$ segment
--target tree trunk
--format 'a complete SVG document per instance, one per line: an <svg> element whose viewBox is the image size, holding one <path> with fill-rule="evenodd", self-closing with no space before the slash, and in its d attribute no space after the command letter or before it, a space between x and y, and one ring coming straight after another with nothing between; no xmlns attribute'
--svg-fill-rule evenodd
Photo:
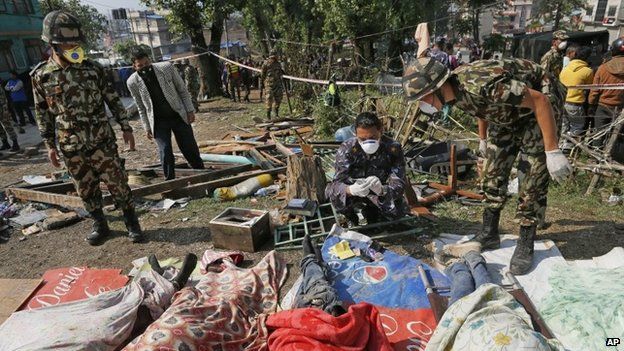
<svg viewBox="0 0 624 351"><path fill-rule="evenodd" d="M209 97L220 96L222 95L221 80L219 66L219 59L212 55L206 55L208 61L206 77L206 92ZM220 53L220 43L223 32L223 28L222 24L225 17L222 13L215 11L213 18L214 19L211 25L211 30L210 41L208 49L215 53Z"/></svg>
<svg viewBox="0 0 624 351"><path fill-rule="evenodd" d="M325 189L327 182L325 174L322 167L321 160L318 156L308 156L288 155L287 172L287 178L288 180L286 185L287 199L289 201L295 198L312 200L317 201L321 204L325 202Z"/></svg>
<svg viewBox="0 0 624 351"><path fill-rule="evenodd" d="M480 11L479 9L475 9L472 23L473 25L473 33L474 39L478 44L480 41L479 34L480 36L479 29L480 21L479 17L480 15Z"/></svg>
<svg viewBox="0 0 624 351"><path fill-rule="evenodd" d="M560 1L557 5L555 13L555 19L553 31L558 30L559 28L561 17L561 3Z"/></svg>

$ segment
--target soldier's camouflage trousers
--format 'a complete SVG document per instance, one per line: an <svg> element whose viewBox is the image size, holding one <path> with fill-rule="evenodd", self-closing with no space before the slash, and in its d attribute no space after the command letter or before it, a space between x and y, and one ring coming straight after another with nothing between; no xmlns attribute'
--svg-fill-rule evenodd
<svg viewBox="0 0 624 351"><path fill-rule="evenodd" d="M283 94L283 89L281 84L276 83L275 85L268 85L267 88L266 106L268 110L272 109L274 107L279 108L280 105L282 100Z"/></svg>
<svg viewBox="0 0 624 351"><path fill-rule="evenodd" d="M0 109L0 139L7 140L7 136L12 140L17 139L17 135L13 127L10 114L6 111Z"/></svg>
<svg viewBox="0 0 624 351"><path fill-rule="evenodd" d="M117 146L114 144L106 144L97 149L69 153L65 152L63 154L64 161L68 171L73 181L77 192L83 201L86 210L89 212L102 208L102 193L100 187L100 181L104 182L112 196L117 208L121 210L134 208L130 186L128 186L127 174L117 151Z"/></svg>
<svg viewBox="0 0 624 351"><path fill-rule="evenodd" d="M545 211L549 179L547 168L542 135L536 119L532 114L510 125L506 126L490 124L488 128L488 145L484 167L484 176L482 180L482 187L486 200L491 208L502 209L508 198L507 189L510 174L519 152L524 155L519 163L518 170L524 174L519 184L519 200L517 208L517 216L520 220L521 225L528 226L538 222L538 211Z"/></svg>

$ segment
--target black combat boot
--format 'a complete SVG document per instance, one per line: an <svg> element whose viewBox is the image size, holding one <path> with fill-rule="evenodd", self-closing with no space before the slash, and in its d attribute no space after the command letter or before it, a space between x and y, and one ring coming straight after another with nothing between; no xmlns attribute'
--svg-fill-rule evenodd
<svg viewBox="0 0 624 351"><path fill-rule="evenodd" d="M162 276L164 272L164 270L160 265L155 255L156 254L150 254L150 255L148 258L148 262L153 270L157 273Z"/></svg>
<svg viewBox="0 0 624 351"><path fill-rule="evenodd" d="M531 226L520 226L520 236L510 262L510 272L515 275L524 275L531 269L534 250L534 240L536 232L536 224Z"/></svg>
<svg viewBox="0 0 624 351"><path fill-rule="evenodd" d="M194 270L197 264L198 259L196 255L190 253L186 255L181 268L177 275L172 279L172 282L177 289L178 290L183 288L186 284L190 276Z"/></svg>
<svg viewBox="0 0 624 351"><path fill-rule="evenodd" d="M275 106L275 114L276 118L279 118L279 107L277 106Z"/></svg>
<svg viewBox="0 0 624 351"><path fill-rule="evenodd" d="M481 244L481 250L487 250L498 249L500 246L499 230L500 210L496 210L488 208L486 208L483 213L483 222L482 227L480 233L475 236L471 241L475 241Z"/></svg>
<svg viewBox="0 0 624 351"><path fill-rule="evenodd" d="M106 237L110 234L110 230L105 216L101 208L90 213L94 221L93 224L91 233L87 235L86 240L91 245L98 245Z"/></svg>
<svg viewBox="0 0 624 351"><path fill-rule="evenodd" d="M11 148L11 151L16 152L20 150L20 147L18 143L17 139L14 139L12 140L13 144Z"/></svg>
<svg viewBox="0 0 624 351"><path fill-rule="evenodd" d="M271 109L269 109L271 108L267 109L266 116L268 121L269 120L270 122L271 118Z"/></svg>
<svg viewBox="0 0 624 351"><path fill-rule="evenodd" d="M302 247L304 256L313 255L315 254L312 241L308 233L303 237L302 242Z"/></svg>
<svg viewBox="0 0 624 351"><path fill-rule="evenodd" d="M133 243L138 243L144 241L144 236L141 228L136 214L134 208L132 208L123 210L124 222L128 231L128 235L130 239Z"/></svg>
<svg viewBox="0 0 624 351"><path fill-rule="evenodd" d="M8 150L12 147L11 146L8 141L7 139L2 139L2 145L0 146L0 150Z"/></svg>

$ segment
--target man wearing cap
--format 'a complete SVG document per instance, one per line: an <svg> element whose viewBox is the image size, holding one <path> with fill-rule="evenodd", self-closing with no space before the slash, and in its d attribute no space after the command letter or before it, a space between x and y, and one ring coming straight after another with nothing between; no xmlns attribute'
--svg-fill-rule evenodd
<svg viewBox="0 0 624 351"><path fill-rule="evenodd" d="M135 211L132 196L123 162L118 153L115 134L107 117L104 104L108 105L121 128L124 142L134 149L134 137L126 111L119 97L106 77L105 70L98 63L84 57L84 51L80 45L84 40L80 24L73 15L62 11L52 11L44 19L43 24L42 39L51 46L51 57L34 68L31 73L38 127L48 151L48 158L53 166L60 167L60 160L63 160L86 209L94 219L93 230L86 238L89 244L95 245L108 235L110 231L102 209L103 204L100 184L101 180L106 184L116 206L123 211L123 215L129 238L133 242L139 242L144 239Z"/></svg>
<svg viewBox="0 0 624 351"><path fill-rule="evenodd" d="M559 76L563 67L563 53L565 52L567 45L567 40L569 37L566 32L562 30L558 30L553 33L552 46L550 50L542 56L540 63L546 72L549 72L555 79L559 79Z"/></svg>
<svg viewBox="0 0 624 351"><path fill-rule="evenodd" d="M182 62L184 67L183 72L183 78L185 82L190 95L195 110L199 112L199 106L198 97L200 89L199 73L195 67L191 65L189 59L184 59Z"/></svg>
<svg viewBox="0 0 624 351"><path fill-rule="evenodd" d="M371 112L363 112L358 115L355 122L356 136L343 142L336 154L335 171L334 179L327 185L325 193L338 213L343 214L351 225L357 225L359 221L358 212L370 223L395 219L405 216L409 212L404 198L405 176L405 162L402 148L399 143L384 135L382 124L377 115Z"/></svg>
<svg viewBox="0 0 624 351"><path fill-rule="evenodd" d="M403 78L404 90L409 99L420 100L420 109L427 114L433 114L447 106L453 106L483 121L480 125L480 135L487 129L487 137L485 151L486 157L482 187L488 205L483 214L483 228L474 240L481 244L482 249L494 249L500 246L498 231L501 210L507 199L507 186L510 173L519 152L523 152L527 157L526 175L520 185L517 213L520 217L520 236L510 264L510 271L515 274L526 274L532 266L533 246L538 217L536 213L537 201L545 190L541 188L545 182L540 178L547 177L546 168L554 180L563 181L570 174L571 168L567 159L558 148L558 134L551 101L558 105L563 98L563 88L540 66L527 60L515 59L475 61L452 71L430 57L410 60L406 65Z"/></svg>
<svg viewBox="0 0 624 351"><path fill-rule="evenodd" d="M261 70L260 82L261 92L266 86L266 97L267 119L270 120L271 118L272 109L274 108L275 116L279 118L279 109L283 95L283 85L282 81L283 71L281 64L278 58L276 50L272 50L269 56L262 65Z"/></svg>

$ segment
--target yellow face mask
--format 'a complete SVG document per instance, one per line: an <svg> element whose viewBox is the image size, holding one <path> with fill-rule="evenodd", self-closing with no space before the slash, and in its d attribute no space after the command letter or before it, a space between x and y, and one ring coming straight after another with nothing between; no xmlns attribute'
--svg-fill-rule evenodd
<svg viewBox="0 0 624 351"><path fill-rule="evenodd" d="M72 63L81 63L84 59L84 51L82 47L78 46L68 50L64 50L62 53L63 57L68 61Z"/></svg>

